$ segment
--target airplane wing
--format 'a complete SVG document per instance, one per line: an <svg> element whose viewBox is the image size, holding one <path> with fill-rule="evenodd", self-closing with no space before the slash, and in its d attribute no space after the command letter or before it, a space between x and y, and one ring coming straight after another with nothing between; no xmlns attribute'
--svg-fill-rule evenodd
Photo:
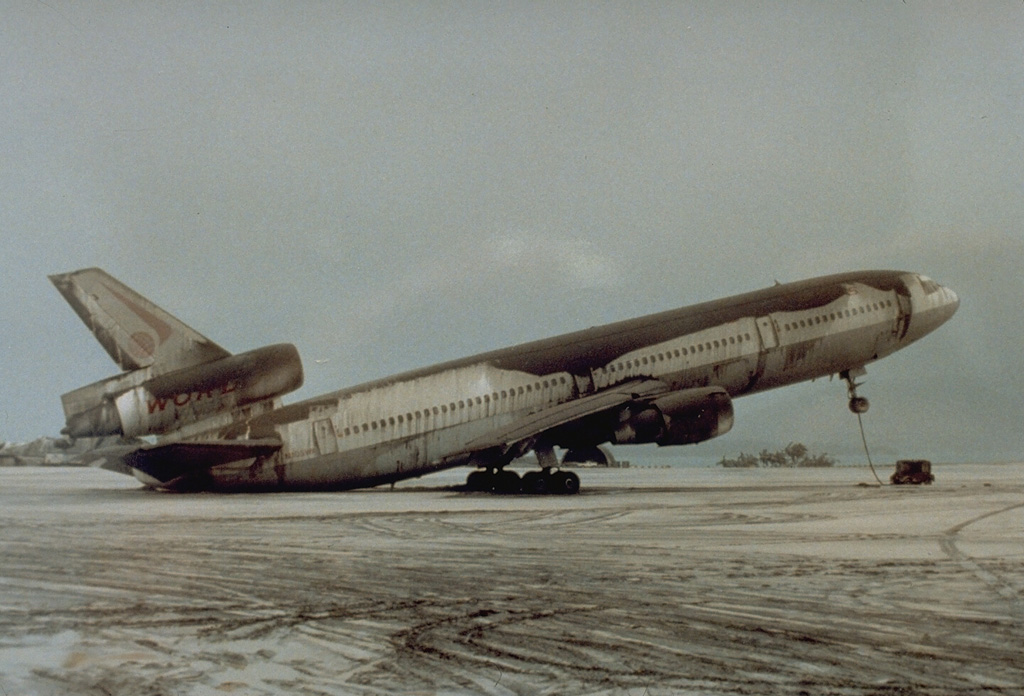
<svg viewBox="0 0 1024 696"><path fill-rule="evenodd" d="M669 391L669 387L663 381L652 379L642 379L623 383L604 391L536 412L519 419L508 425L469 442L465 448L467 452L475 452L495 448L504 448L565 424L596 414L635 400L658 395Z"/></svg>
<svg viewBox="0 0 1024 696"><path fill-rule="evenodd" d="M146 446L135 450L122 458L125 464L162 484L205 471L216 465L270 455L281 448L282 443L275 439L255 439L250 440L182 441Z"/></svg>

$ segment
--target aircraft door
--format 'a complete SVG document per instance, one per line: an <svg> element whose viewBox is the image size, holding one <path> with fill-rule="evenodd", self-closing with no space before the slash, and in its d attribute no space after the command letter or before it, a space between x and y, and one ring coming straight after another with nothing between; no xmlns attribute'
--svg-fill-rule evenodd
<svg viewBox="0 0 1024 696"><path fill-rule="evenodd" d="M907 294L897 293L898 311L899 313L895 324L893 333L897 340L903 339L906 335L909 329L912 314L911 297Z"/></svg>
<svg viewBox="0 0 1024 696"><path fill-rule="evenodd" d="M331 418L314 421L313 428L314 434L318 450L321 455L329 454L337 452L337 439Z"/></svg>
<svg viewBox="0 0 1024 696"><path fill-rule="evenodd" d="M756 318L757 326L762 348L764 350L776 348L779 344L778 335L774 321L770 316L765 316Z"/></svg>
<svg viewBox="0 0 1024 696"><path fill-rule="evenodd" d="M594 391L594 382L592 374L588 371L587 375L573 375L576 391L577 392L576 397L582 397Z"/></svg>

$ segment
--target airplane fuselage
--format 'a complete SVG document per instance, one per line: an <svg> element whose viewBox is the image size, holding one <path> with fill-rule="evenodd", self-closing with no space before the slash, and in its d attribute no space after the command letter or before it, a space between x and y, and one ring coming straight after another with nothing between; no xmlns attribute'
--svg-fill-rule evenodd
<svg viewBox="0 0 1024 696"><path fill-rule="evenodd" d="M904 347L938 327L956 311L959 301L953 292L918 274L893 271L868 271L829 276L775 287L499 350L390 377L272 410L250 420L248 438L280 440L281 449L267 456L214 466L200 478L161 484L227 490L296 490L357 488L401 480L456 466L489 464L470 443L537 414L617 388L628 391L635 384L662 384L666 393L717 386L733 398L823 376L859 369ZM550 446L576 446L587 429L551 429ZM603 433L594 435L594 445L610 439Z"/></svg>

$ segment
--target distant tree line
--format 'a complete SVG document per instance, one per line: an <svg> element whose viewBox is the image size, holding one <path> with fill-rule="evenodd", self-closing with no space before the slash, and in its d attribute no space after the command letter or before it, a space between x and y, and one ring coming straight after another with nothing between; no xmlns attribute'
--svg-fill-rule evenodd
<svg viewBox="0 0 1024 696"><path fill-rule="evenodd" d="M764 449L757 455L742 453L735 459L724 457L718 462L719 466L730 468L754 468L759 467L776 468L829 467L836 465L837 460L824 453L812 455L804 444L791 442L784 449L772 452Z"/></svg>

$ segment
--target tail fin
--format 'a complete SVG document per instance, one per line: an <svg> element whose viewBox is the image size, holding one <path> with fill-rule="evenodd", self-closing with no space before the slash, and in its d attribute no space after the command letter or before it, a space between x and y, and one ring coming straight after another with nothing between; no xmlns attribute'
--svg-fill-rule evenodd
<svg viewBox="0 0 1024 696"><path fill-rule="evenodd" d="M99 268L89 268L48 277L115 362L126 372L149 368L151 376L229 356L228 352Z"/></svg>

